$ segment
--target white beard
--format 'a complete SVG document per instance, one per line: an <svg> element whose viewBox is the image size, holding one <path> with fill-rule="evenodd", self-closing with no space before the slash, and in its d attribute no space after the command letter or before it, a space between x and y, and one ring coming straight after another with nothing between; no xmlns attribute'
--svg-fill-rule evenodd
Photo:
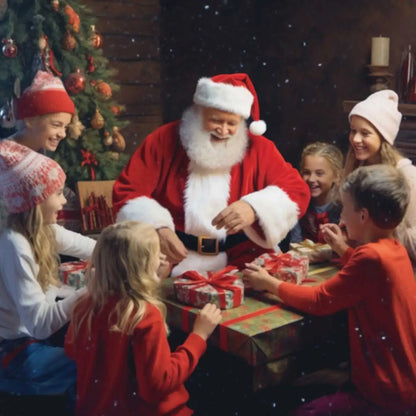
<svg viewBox="0 0 416 416"><path fill-rule="evenodd" d="M180 127L180 138L182 143L191 162L190 170L217 172L223 171L229 171L232 166L242 161L248 144L248 139L247 128L244 120L242 120L235 135L230 136L230 138L223 142L212 142L211 137L212 132L207 132L202 129L202 118L200 108L193 106L186 110L183 115Z"/></svg>

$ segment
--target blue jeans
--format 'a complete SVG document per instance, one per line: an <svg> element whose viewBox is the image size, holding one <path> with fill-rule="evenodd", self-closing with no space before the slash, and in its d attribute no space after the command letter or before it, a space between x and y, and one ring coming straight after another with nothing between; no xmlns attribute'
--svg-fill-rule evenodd
<svg viewBox="0 0 416 416"><path fill-rule="evenodd" d="M21 338L17 340L5 340L0 343L0 360L2 364L0 367L0 391L18 395L68 395L71 407L74 405L76 396L76 363L67 357L62 347L55 347L51 345L46 341L36 341L29 338ZM31 341L35 341L29 344L24 345ZM17 351L17 355L13 355Z"/></svg>

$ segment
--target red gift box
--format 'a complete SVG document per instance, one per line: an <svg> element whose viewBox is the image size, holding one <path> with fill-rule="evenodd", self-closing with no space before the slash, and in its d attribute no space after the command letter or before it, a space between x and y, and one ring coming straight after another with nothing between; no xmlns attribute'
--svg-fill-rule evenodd
<svg viewBox="0 0 416 416"><path fill-rule="evenodd" d="M309 260L307 256L301 256L288 253L266 253L255 259L255 263L265 268L268 272L268 273L281 280L292 283L299 284L306 278L308 272Z"/></svg>
<svg viewBox="0 0 416 416"><path fill-rule="evenodd" d="M213 303L222 309L228 309L240 306L244 298L244 285L240 276L236 274L239 270L233 266L229 266L217 272L208 272L201 274L195 271L189 271L175 278L173 285L177 299L182 302L188 304L198 307L202 307L208 303Z"/></svg>

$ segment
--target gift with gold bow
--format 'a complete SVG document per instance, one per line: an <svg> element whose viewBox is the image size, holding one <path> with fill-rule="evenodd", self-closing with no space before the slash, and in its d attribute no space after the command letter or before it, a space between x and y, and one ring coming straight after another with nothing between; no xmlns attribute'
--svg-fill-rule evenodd
<svg viewBox="0 0 416 416"><path fill-rule="evenodd" d="M297 243L290 243L290 252L294 252L308 257L311 264L323 262L330 261L333 255L333 251L329 244L316 243L309 239L306 239L301 242Z"/></svg>

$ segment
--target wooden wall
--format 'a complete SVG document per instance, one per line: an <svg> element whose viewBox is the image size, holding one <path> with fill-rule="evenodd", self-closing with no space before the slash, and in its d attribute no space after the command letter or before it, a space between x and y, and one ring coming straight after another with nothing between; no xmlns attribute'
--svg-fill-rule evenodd
<svg viewBox="0 0 416 416"><path fill-rule="evenodd" d="M162 123L177 119L192 102L192 95L199 77L231 72L247 72L251 77L259 96L261 116L268 124L266 136L273 140L286 159L297 165L301 150L306 143L317 140L333 141L345 150L347 146L348 121L343 108L343 100L362 100L370 93L366 67L370 63L371 37L381 35L391 38L390 53L391 70L395 76L392 86L396 91L402 52L410 42L416 52L416 1L410 0L161 0L84 0L94 10L98 19L97 28L104 36L104 51L112 66L119 71L117 78L121 86L117 101L128 106L125 116L131 123L125 132L128 145L127 151L132 152L147 134Z"/></svg>
<svg viewBox="0 0 416 416"><path fill-rule="evenodd" d="M120 105L126 105L126 112L122 115L122 119L127 119L131 123L122 131L127 143L126 152L131 153L136 149L146 135L162 124L161 79L161 67L159 51L159 20L160 8L158 0L84 0L97 18L96 30L103 36L103 51L109 62L110 66L118 71L114 81L120 85L120 90L114 96Z"/></svg>
<svg viewBox="0 0 416 416"><path fill-rule="evenodd" d="M286 159L297 165L301 150L306 143L317 140L333 141L345 150L347 146L348 121L343 109L343 100L362 100L370 93L366 66L370 64L371 37L382 35L390 37L390 53L391 71L396 75L392 87L396 89L402 51L410 42L416 52L416 0L209 0L205 1L185 0L161 0L161 50L164 114L166 120L176 119L191 102L196 82L199 77L232 72L248 72L259 95L261 117L269 124L266 136L274 141Z"/></svg>

